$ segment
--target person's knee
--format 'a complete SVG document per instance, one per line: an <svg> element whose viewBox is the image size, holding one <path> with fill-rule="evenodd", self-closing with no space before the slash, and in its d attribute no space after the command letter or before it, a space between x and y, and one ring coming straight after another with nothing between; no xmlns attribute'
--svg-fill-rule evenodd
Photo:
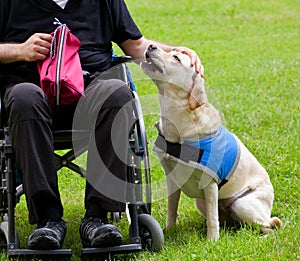
<svg viewBox="0 0 300 261"><path fill-rule="evenodd" d="M44 118L46 116L45 113L48 114L50 112L48 103L44 93L40 87L36 85L29 83L21 83L16 85L10 90L8 95L5 97L6 101L6 107L11 115L11 116L16 117L20 120L24 120Z"/></svg>
<svg viewBox="0 0 300 261"><path fill-rule="evenodd" d="M95 126L96 119L100 120L103 116L104 119L108 114L112 117L122 108L126 107L130 108L133 97L132 93L130 89L125 82L116 79L104 80L100 78L93 81L86 90L85 95L78 103L73 121L73 126L75 129L87 125L91 126Z"/></svg>
<svg viewBox="0 0 300 261"><path fill-rule="evenodd" d="M128 86L124 83L121 86L119 82L118 85L119 86L107 99L103 105L104 108L120 108L124 106L130 102L133 98L133 97L132 93ZM113 82L116 80L111 80L113 85L117 83Z"/></svg>
<svg viewBox="0 0 300 261"><path fill-rule="evenodd" d="M133 97L131 92L129 88L126 83L120 80L116 79L104 80L100 78L91 83L86 92L85 99L85 105L89 107L106 108L118 108L123 106L130 101Z"/></svg>

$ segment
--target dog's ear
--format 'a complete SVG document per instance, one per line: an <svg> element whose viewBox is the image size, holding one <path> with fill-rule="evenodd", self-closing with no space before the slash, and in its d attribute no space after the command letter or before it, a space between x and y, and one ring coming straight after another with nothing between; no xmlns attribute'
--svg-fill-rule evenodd
<svg viewBox="0 0 300 261"><path fill-rule="evenodd" d="M193 77L193 85L190 93L189 102L189 108L192 110L194 110L200 106L207 102L207 96L204 87L204 79L199 76L201 75L197 74L194 74Z"/></svg>

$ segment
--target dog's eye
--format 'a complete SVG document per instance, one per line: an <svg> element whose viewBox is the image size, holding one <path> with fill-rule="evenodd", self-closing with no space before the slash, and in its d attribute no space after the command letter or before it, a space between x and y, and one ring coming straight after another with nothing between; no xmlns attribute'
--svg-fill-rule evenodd
<svg viewBox="0 0 300 261"><path fill-rule="evenodd" d="M173 55L173 56L175 59L176 60L179 62L181 62L180 58L176 55Z"/></svg>

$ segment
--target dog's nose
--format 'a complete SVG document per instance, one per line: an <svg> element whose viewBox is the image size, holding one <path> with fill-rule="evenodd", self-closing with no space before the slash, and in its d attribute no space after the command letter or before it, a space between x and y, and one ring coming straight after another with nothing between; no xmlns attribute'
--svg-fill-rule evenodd
<svg viewBox="0 0 300 261"><path fill-rule="evenodd" d="M153 44L150 44L148 48L148 51L152 51L157 49L157 46Z"/></svg>

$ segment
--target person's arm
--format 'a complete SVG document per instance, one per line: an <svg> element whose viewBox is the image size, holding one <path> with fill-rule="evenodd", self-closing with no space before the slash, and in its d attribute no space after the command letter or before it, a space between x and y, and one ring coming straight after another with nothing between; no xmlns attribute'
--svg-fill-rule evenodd
<svg viewBox="0 0 300 261"><path fill-rule="evenodd" d="M154 40L150 40L144 37L139 38L141 39L133 40L129 39L120 44L119 45L124 52L125 54L130 56L135 60L144 60L145 58L145 53L147 49L150 44L153 44L159 47L164 50L164 51L169 52L173 50L184 53L190 56L191 58L191 65L194 66L195 64L195 69L198 74L199 72L202 77L203 77L204 73L204 69L201 63L200 59L195 51L190 49L186 47L180 46L179 47L173 46L155 41Z"/></svg>
<svg viewBox="0 0 300 261"><path fill-rule="evenodd" d="M44 60L49 52L51 44L52 36L49 34L37 33L33 35L27 40L23 43L0 43L0 63L9 63L21 61L34 62L32 61Z"/></svg>

